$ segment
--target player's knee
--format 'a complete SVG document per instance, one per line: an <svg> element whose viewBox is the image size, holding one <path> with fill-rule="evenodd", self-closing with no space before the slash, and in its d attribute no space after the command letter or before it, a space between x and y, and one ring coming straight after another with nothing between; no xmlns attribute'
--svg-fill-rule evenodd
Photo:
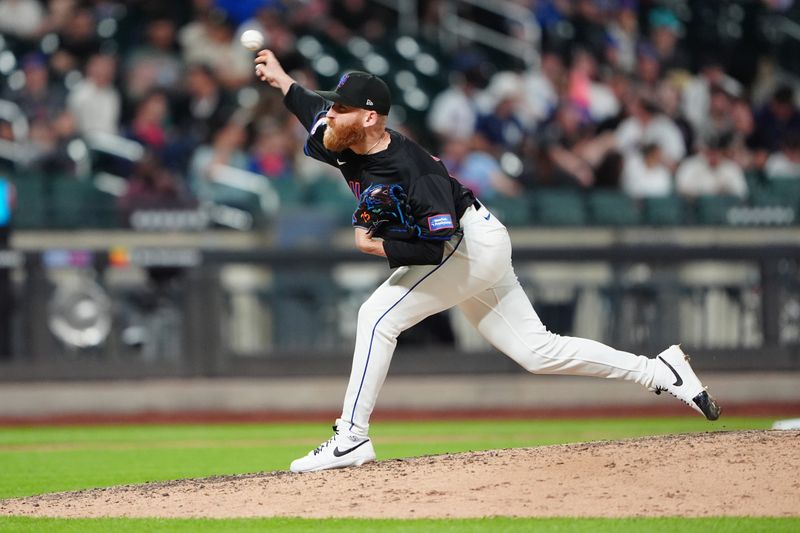
<svg viewBox="0 0 800 533"><path fill-rule="evenodd" d="M368 299L367 301L360 306L358 313L358 319L359 325L369 323L375 323L381 314L376 306L372 305Z"/></svg>
<svg viewBox="0 0 800 533"><path fill-rule="evenodd" d="M546 366L544 361L539 354L533 351L524 358L522 365L525 370L530 373L534 374L545 373Z"/></svg>
<svg viewBox="0 0 800 533"><path fill-rule="evenodd" d="M558 359L559 343L562 337L549 331L545 331L535 340L539 341L532 344L526 355L522 360L522 365L525 370L531 373L538 374L548 374L554 372L554 365L558 367Z"/></svg>
<svg viewBox="0 0 800 533"><path fill-rule="evenodd" d="M377 335L385 338L389 338L398 336L401 330L387 313L385 308L377 307L372 305L368 301L361 305L358 315L358 328L367 328Z"/></svg>

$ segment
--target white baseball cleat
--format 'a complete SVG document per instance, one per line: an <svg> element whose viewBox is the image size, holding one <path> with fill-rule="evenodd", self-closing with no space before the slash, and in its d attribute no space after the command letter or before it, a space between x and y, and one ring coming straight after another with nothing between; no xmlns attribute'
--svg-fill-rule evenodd
<svg viewBox="0 0 800 533"><path fill-rule="evenodd" d="M367 437L360 436L343 430L339 431L337 426L333 426L334 436L304 456L292 462L289 469L294 473L305 472L310 472L354 466L359 466L375 460L376 456L371 440Z"/></svg>
<svg viewBox="0 0 800 533"><path fill-rule="evenodd" d="M710 420L715 420L719 418L721 410L714 399L707 391L692 369L689 363L689 358L678 345L672 345L656 357L656 372L653 384L656 394L660 394L664 390L676 397Z"/></svg>

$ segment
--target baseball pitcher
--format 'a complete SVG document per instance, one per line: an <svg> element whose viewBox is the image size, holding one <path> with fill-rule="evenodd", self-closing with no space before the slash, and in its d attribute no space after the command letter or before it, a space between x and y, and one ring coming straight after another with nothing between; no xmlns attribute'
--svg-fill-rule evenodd
<svg viewBox="0 0 800 533"><path fill-rule="evenodd" d="M620 351L595 341L553 334L545 328L520 285L513 268L511 246L506 227L449 173L441 161L401 134L385 127L392 100L387 86L380 78L360 71L343 75L334 91L311 92L298 84L285 72L270 50L261 50L255 60L257 77L283 92L285 105L309 131L304 153L339 169L359 202L353 217L355 244L360 251L386 258L393 272L359 309L353 364L341 416L335 423L333 437L291 464L291 472L306 472L360 465L375 460L375 450L369 436L369 420L389 367L399 334L429 316L458 305L468 319L490 343L532 373L592 376L633 381L657 393L667 391L710 420L718 419L721 410L699 380L679 346L671 346L654 359Z"/></svg>

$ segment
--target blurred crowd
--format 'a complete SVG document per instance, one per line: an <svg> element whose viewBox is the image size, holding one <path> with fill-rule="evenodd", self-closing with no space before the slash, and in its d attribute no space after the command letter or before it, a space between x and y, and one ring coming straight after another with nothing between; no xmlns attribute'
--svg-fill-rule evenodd
<svg viewBox="0 0 800 533"><path fill-rule="evenodd" d="M517 196L537 187L616 188L634 197L722 195L748 197L747 173L756 173L764 179L800 179L800 117L797 84L780 76L769 56L719 49L689 33L693 3L634 0L518 0L541 29L540 60L532 67L513 62L498 69L491 52L471 45L444 58L450 86L432 98L425 124L389 123L393 127L429 143L455 176L484 198ZM186 207L209 201L234 206L247 202L233 188L221 186L215 175L230 169L252 172L269 184L339 179L333 170L302 156L305 132L283 107L278 94L255 81L251 54L237 40L245 29L258 29L286 68L307 87L317 88L320 80L296 46L303 35L318 34L343 45L355 36L377 43L397 29L397 13L369 0L133 0L0 0L0 28L4 47L17 53L10 58L0 51L1 98L17 105L27 119L27 132L10 120L0 120L0 140L25 147L15 165L40 174L80 176L88 170L79 164L80 138L108 134L136 141L145 148L145 155L121 172L127 179L118 207L126 214L142 208ZM419 2L422 36L436 33L439 1ZM755 2L761 11L796 9L790 0ZM496 29L512 35L517 28L496 20Z"/></svg>
<svg viewBox="0 0 800 533"><path fill-rule="evenodd" d="M532 187L604 188L621 190L636 199L676 195L689 199L704 195L748 196L748 184L759 180L800 179L800 116L796 78L779 76L774 60L768 54L760 55L758 35L727 48L704 32L707 42L688 33L697 26L702 13L685 11L690 3L623 0L533 1L533 11L543 32L539 68L510 68L486 75L486 57L468 50L458 55L450 87L434 99L427 123L438 136L448 165L483 198L517 195ZM761 10L795 10L792 2L763 2ZM735 2L693 3L708 11L727 9Z"/></svg>

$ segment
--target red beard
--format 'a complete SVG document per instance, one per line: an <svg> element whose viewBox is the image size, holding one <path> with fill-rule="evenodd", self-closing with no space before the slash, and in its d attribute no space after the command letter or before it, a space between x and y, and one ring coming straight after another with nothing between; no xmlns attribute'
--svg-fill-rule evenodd
<svg viewBox="0 0 800 533"><path fill-rule="evenodd" d="M357 124L353 124L341 126L333 126L329 123L324 133L323 142L326 149L335 152L340 152L354 145L362 143L366 137L366 132L364 128Z"/></svg>

